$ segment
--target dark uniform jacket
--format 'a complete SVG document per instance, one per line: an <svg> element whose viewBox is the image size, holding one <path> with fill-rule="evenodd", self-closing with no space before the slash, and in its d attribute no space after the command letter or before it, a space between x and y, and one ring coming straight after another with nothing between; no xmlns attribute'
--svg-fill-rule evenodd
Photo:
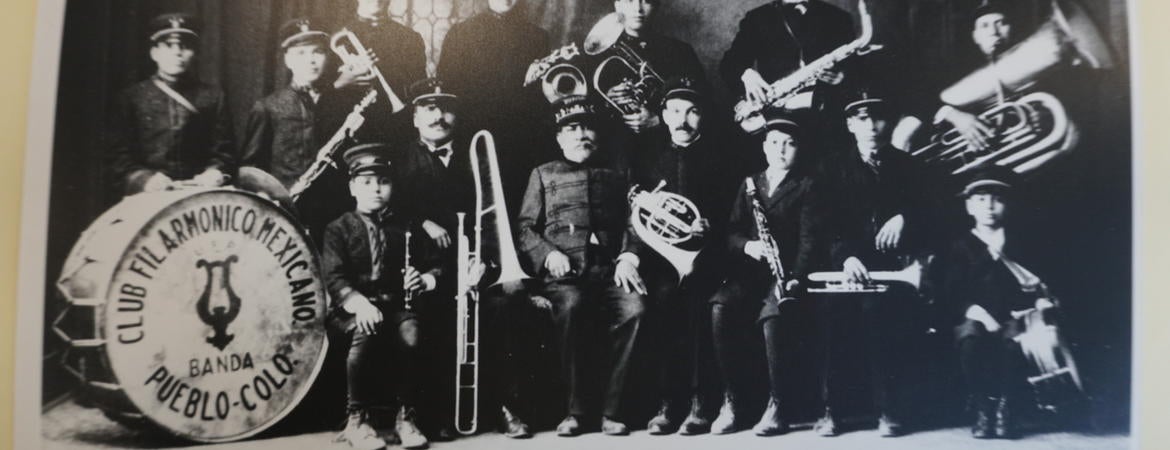
<svg viewBox="0 0 1170 450"><path fill-rule="evenodd" d="M519 251L524 254L532 269L530 273L543 274L547 282L555 279L544 269L545 258L554 250L562 252L570 258L572 271L565 279L576 279L590 273L602 273L612 269L614 260L623 252L635 251L629 238L625 175L615 169L603 167L592 159L584 163L576 163L563 159L546 163L536 168L531 174L518 221Z"/></svg>
<svg viewBox="0 0 1170 450"><path fill-rule="evenodd" d="M382 270L372 274L373 262L370 235L365 222L357 211L350 211L326 226L323 245L322 260L327 289L338 306L348 290L353 289L375 302L380 302L393 308L402 309L404 255L406 223L399 217L389 215L379 220L385 236L385 248L382 260ZM411 265L422 273L430 274L440 281L444 273L437 263L437 254L429 238L415 234L411 238Z"/></svg>
<svg viewBox="0 0 1170 450"><path fill-rule="evenodd" d="M854 34L851 16L843 10L818 0L806 2L808 10L801 16L793 8L784 6L780 0L775 0L748 12L740 22L738 31L729 49L725 52L720 65L720 73L731 92L741 97L745 92L740 77L746 68L755 68L769 84L801 68L801 62L809 63L854 39Z"/></svg>
<svg viewBox="0 0 1170 450"><path fill-rule="evenodd" d="M469 207L474 198L467 144L458 139L454 140L451 147L453 152L448 166L444 166L439 157L433 154L425 144L416 139L393 151L391 159L395 174L395 194L401 213L416 226L428 219L445 228L452 237L456 231L456 211L470 212Z"/></svg>
<svg viewBox="0 0 1170 450"><path fill-rule="evenodd" d="M784 269L785 280L803 279L815 265L816 231L819 226L813 196L813 179L795 172L790 172L771 193L764 192L768 187L766 177L762 171L751 176L757 189L755 199L762 205L767 227L779 248L779 257ZM732 271L741 279L774 281L771 270L766 263L752 260L742 252L747 242L759 239L760 235L756 225L751 199L746 192L746 180L740 184L733 202L728 227L727 249L736 262Z"/></svg>
<svg viewBox="0 0 1170 450"><path fill-rule="evenodd" d="M385 142L389 143L404 142L410 134L411 100L408 90L411 84L426 77L426 61L424 40L417 32L388 18L375 21L360 19L350 23L347 28L354 33L365 47L376 55L378 60L376 65L399 98L407 105L399 114L391 114L391 105L376 79L372 81L371 86L379 90L378 100L366 110L364 126L355 133L356 139L363 142ZM352 85L337 91L335 95L322 98L320 103L323 116L321 131L326 137L331 136L341 125L346 117L367 92L368 88L357 85Z"/></svg>
<svg viewBox="0 0 1170 450"><path fill-rule="evenodd" d="M923 163L892 147L887 146L877 151L881 167L876 171L863 161L859 153L854 150L826 161L824 172L823 196L818 195L817 208L825 219L824 229L829 248L832 267L839 268L849 256L857 257L870 270L896 270L904 268L898 256L911 254L925 249L933 237L934 213L939 207L934 197L940 186ZM880 252L876 249L875 238L878 232L888 220L899 214L903 215L904 223L899 250L894 252Z"/></svg>
<svg viewBox="0 0 1170 450"><path fill-rule="evenodd" d="M986 244L969 231L956 239L940 251L931 263L932 279L937 298L954 325L963 322L966 311L971 305L979 305L1000 323L1007 323L1011 318L1011 312L1032 308L1037 297L1033 294L1024 293L1018 281L1001 260L993 259ZM1034 270L1034 266L1029 264L1026 251L1022 256L1020 246L1008 233L1003 252L1006 256L1030 271Z"/></svg>
<svg viewBox="0 0 1170 450"><path fill-rule="evenodd" d="M156 172L161 172L175 180L189 179L209 168L217 168L229 174L234 163L231 140L231 125L222 90L193 79L180 80L172 87L190 102L199 112L193 113L162 91L151 78L125 89L116 100L109 129L110 163L118 187L125 192L139 192L146 181Z"/></svg>
<svg viewBox="0 0 1170 450"><path fill-rule="evenodd" d="M285 87L258 101L253 105L246 124L244 144L242 148L241 165L253 166L265 170L277 178L286 188L290 188L316 158L319 139L315 133L316 117L316 104L308 93Z"/></svg>

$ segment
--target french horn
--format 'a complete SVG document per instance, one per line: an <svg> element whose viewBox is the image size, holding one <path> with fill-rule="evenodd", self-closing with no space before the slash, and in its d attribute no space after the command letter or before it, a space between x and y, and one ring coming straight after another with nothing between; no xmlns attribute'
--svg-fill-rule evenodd
<svg viewBox="0 0 1170 450"><path fill-rule="evenodd" d="M666 259L677 271L680 281L692 272L698 250L691 250L680 247L697 239L693 225L701 216L697 206L690 200L678 194L660 190L665 184L664 180L652 191L639 190L639 186L634 186L629 193L629 200L631 207L630 220L637 236L650 247Z"/></svg>

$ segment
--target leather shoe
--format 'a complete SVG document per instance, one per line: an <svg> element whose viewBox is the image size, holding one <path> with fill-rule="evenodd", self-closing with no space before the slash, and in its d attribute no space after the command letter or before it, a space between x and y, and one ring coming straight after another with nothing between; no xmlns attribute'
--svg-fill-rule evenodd
<svg viewBox="0 0 1170 450"><path fill-rule="evenodd" d="M504 427L504 436L515 439L522 439L531 438L532 435L527 424L526 424L516 416L505 406L502 409L502 420Z"/></svg>
<svg viewBox="0 0 1170 450"><path fill-rule="evenodd" d="M556 430L557 436L568 437L576 436L580 434L580 425L576 416L569 415L557 426Z"/></svg>
<svg viewBox="0 0 1170 450"><path fill-rule="evenodd" d="M668 401L663 401L658 411L654 417L650 419L647 425L647 430L650 435L666 435L674 433L678 428L678 424L671 420L671 409Z"/></svg>
<svg viewBox="0 0 1170 450"><path fill-rule="evenodd" d="M397 416L396 421L395 430L401 440L402 447L406 449L418 449L425 448L429 445L427 439L414 423L414 414L412 409L404 406L400 410Z"/></svg>
<svg viewBox="0 0 1170 450"><path fill-rule="evenodd" d="M1006 397L999 399L995 414L995 435L1000 438L1005 439L1015 439L1017 435L1014 418L1009 400Z"/></svg>
<svg viewBox="0 0 1170 450"><path fill-rule="evenodd" d="M623 436L629 434L629 428L623 423L606 417L602 417L601 430L604 434L612 436Z"/></svg>
<svg viewBox="0 0 1170 450"><path fill-rule="evenodd" d="M832 437L838 435L837 425L830 409L826 407L824 416L816 422L813 429L816 434L823 437Z"/></svg>
<svg viewBox="0 0 1170 450"><path fill-rule="evenodd" d="M708 433L711 428L711 422L704 414L703 407L703 403L699 396L692 396L690 412L683 422L681 427L680 434L685 435L696 435Z"/></svg>
<svg viewBox="0 0 1170 450"><path fill-rule="evenodd" d="M887 414L882 414L879 419L878 432L881 437L896 437L903 434L903 429L900 423Z"/></svg>
<svg viewBox="0 0 1170 450"><path fill-rule="evenodd" d="M737 424L735 400L732 394L729 392L724 394L724 401L716 418L711 425L710 432L717 435L728 434L736 431L736 424Z"/></svg>
<svg viewBox="0 0 1170 450"><path fill-rule="evenodd" d="M972 430L972 436L977 439L987 439L995 437L995 432L993 428L993 422L994 410L997 405L996 398L981 398L975 400L976 420Z"/></svg>
<svg viewBox="0 0 1170 450"><path fill-rule="evenodd" d="M787 431L787 425L781 417L779 406L779 401L773 396L769 401L767 407L760 420L753 428L753 432L758 436L772 436L782 434Z"/></svg>

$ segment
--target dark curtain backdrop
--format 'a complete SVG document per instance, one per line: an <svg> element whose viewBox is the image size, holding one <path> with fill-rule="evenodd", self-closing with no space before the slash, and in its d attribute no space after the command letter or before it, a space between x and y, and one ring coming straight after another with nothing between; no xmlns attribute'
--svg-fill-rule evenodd
<svg viewBox="0 0 1170 450"><path fill-rule="evenodd" d="M251 104L288 80L277 52L277 29L288 18L311 15L334 29L353 13L353 0L70 0L67 6L61 58L52 176L46 290L46 325L61 309L53 285L66 256L81 232L118 198L106 189L110 184L103 166L105 116L115 95L125 87L150 75L154 68L147 55L146 24L156 14L174 11L190 12L202 18L204 24L197 71L204 80L222 87L227 95L237 139ZM1121 64L1100 86L1086 86L1085 94L1098 99L1099 128L1114 131L1109 148L1095 149L1101 161L1085 171L1083 183L1100 190L1101 198L1079 225L1060 230L1062 242L1076 242L1084 263L1074 264L1065 278L1070 291L1099 303L1081 316L1106 321L1102 324L1086 324L1103 334L1096 339L1113 350L1105 367L1129 367L1130 156L1127 37L1125 0L1080 0L1109 38ZM953 78L944 62L973 51L970 41L966 14L974 0L870 0L879 40L887 44L888 51L901 57L897 71L911 77L929 72L932 76ZM715 68L730 43L745 12L766 2L762 0L662 0L655 26L664 33L691 42L718 87L723 85ZM554 45L581 41L596 20L613 9L609 0L528 0L524 14L549 31ZM425 35L432 68L448 26L485 8L487 0L392 0L391 13ZM74 384L54 364L64 346L56 337L46 332L45 399L55 398ZM1020 0L1033 23L1044 0ZM1128 371L1115 375L1123 395L1128 395ZM855 0L827 0L855 14ZM723 95L718 103L728 107L732 100Z"/></svg>

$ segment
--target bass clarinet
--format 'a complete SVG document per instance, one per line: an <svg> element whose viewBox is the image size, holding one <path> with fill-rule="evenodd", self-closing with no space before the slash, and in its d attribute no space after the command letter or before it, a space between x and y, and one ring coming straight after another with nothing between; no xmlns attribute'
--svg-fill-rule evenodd
<svg viewBox="0 0 1170 450"><path fill-rule="evenodd" d="M784 283L785 283L783 266L779 256L779 248L767 225L767 220L762 206L756 195L757 189L753 179L749 176L745 181L745 193L751 203L752 211L759 240L763 243L766 249L765 256L767 262L776 281L774 288L774 293L779 303L785 301Z"/></svg>

